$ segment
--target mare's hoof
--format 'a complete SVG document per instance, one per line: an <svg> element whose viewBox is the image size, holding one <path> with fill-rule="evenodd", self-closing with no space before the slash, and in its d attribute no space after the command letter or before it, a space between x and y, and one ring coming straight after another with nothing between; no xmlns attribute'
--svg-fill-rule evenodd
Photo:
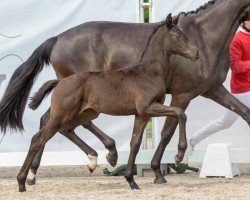
<svg viewBox="0 0 250 200"><path fill-rule="evenodd" d="M25 192L26 190L25 185L19 185L19 192Z"/></svg>
<svg viewBox="0 0 250 200"><path fill-rule="evenodd" d="M162 184L167 183L166 179L163 177L159 178L155 178L154 183L155 184Z"/></svg>
<svg viewBox="0 0 250 200"><path fill-rule="evenodd" d="M32 179L33 180L29 179L26 179L26 182L29 186L34 185L35 185L36 181L36 178Z"/></svg>
<svg viewBox="0 0 250 200"><path fill-rule="evenodd" d="M117 163L118 157L117 153L113 154L110 154L110 153L106 155L106 158L108 162L109 162L112 167L115 167Z"/></svg>
<svg viewBox="0 0 250 200"><path fill-rule="evenodd" d="M132 190L141 190L141 188L139 188L139 186L135 183L130 186Z"/></svg>

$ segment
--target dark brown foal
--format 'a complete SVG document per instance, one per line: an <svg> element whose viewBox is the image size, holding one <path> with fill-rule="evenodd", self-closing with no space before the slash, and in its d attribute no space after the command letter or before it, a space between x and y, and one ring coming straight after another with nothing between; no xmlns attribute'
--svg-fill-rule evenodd
<svg viewBox="0 0 250 200"><path fill-rule="evenodd" d="M163 105L165 98L166 84L169 68L169 60L171 54L178 54L196 61L199 57L197 48L191 44L181 29L176 26L172 21L171 14L166 18L166 26L160 28L152 39L143 59L141 63L118 70L106 72L81 72L59 81L52 96L51 105L50 118L48 122L38 133L33 136L30 148L28 154L21 170L18 176L19 191L22 192L26 190L25 185L26 178L33 159L37 153L45 144L48 140L54 136L56 132L72 131L77 127L85 124L98 117L100 113L119 116L122 115L135 115L135 119L134 128L131 141L131 149L125 175L127 181L132 189L140 189L134 180L132 171L141 142L144 129L148 121L149 117L170 116L174 117L179 120L180 136L180 143L176 157L177 162L182 161L186 147L186 134L185 130L186 116L181 108L174 107L170 107ZM38 91L36 95L42 98L51 90L49 90L41 95ZM43 101L35 97L39 102Z"/></svg>

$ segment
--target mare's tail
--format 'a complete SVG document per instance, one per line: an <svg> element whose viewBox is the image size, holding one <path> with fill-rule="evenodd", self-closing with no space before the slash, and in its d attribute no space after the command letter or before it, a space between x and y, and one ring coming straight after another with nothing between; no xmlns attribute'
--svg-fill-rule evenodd
<svg viewBox="0 0 250 200"><path fill-rule="evenodd" d="M17 68L12 76L10 81L5 92L1 101L0 102L0 130L5 133L7 128L17 130L24 130L22 120L24 111L28 98L31 89L33 85L38 74L40 73L44 66L44 64L50 64L50 56L54 46L57 41L57 36L49 39L39 46L32 54L27 61Z"/></svg>

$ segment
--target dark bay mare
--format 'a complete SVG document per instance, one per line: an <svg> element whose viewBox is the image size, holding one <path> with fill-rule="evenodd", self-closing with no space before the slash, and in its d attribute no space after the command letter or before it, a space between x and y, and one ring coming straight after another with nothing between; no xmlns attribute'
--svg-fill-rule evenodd
<svg viewBox="0 0 250 200"><path fill-rule="evenodd" d="M165 22L146 24L118 23L111 22L89 22L78 26L48 40L36 49L29 59L17 69L13 75L5 93L0 103L0 126L2 131L5 131L7 127L15 129L23 129L22 117L29 93L36 77L43 68L44 64L51 63L59 79L64 78L82 70L87 71L103 71L116 69L120 66L126 66L140 61L151 37ZM222 85L226 77L229 67L228 50L230 42L240 23L245 20L250 20L250 0L213 0L193 12L180 14L178 25L185 31L191 41L199 48L201 59L194 63L187 59L172 55L170 63L171 65L168 77L166 81L166 93L172 93L171 106L175 106L180 107L185 110L192 99L200 95L211 99L225 107L232 110L241 116L250 124L250 110L230 94ZM162 138L151 163L156 175L155 183L162 183L166 182L160 170L160 162L165 148L171 139L177 124L177 119L168 116L161 134ZM103 133L91 123L84 126L91 131L103 142L105 146L110 152L107 157L109 162L113 165L115 165L117 158L114 141ZM69 135L64 135L85 151L91 151L90 154L95 156L98 154L91 148L86 149L85 143L73 133ZM31 173L35 174L41 160L42 150L34 160L31 167ZM49 118L49 110L41 120L41 126L42 128Z"/></svg>
<svg viewBox="0 0 250 200"><path fill-rule="evenodd" d="M134 180L133 173L135 159L140 147L143 133L146 125L150 117L169 116L175 117L179 122L180 133L179 150L175 160L182 160L187 146L185 128L186 120L186 116L181 108L174 107L170 107L163 105L165 99L166 87L166 80L168 76L170 58L171 54L177 54L196 61L199 57L197 48L190 43L182 30L173 23L171 15L166 18L166 25L159 28L152 38L143 58L141 62L128 67L112 71L100 72L80 72L70 76L62 80L54 81L51 87L43 86L32 100L41 102L44 96L54 87L56 87L51 99L50 119L46 124L38 133L33 136L28 154L17 178L20 192L26 191L25 182L31 165L34 158L38 152L46 143L50 139L58 132L68 132L69 135L76 127L90 122L98 117L100 113L117 116L126 115L135 115L134 127L130 144L131 148L125 174L126 179L132 189L140 189ZM32 103L38 105L40 103Z"/></svg>

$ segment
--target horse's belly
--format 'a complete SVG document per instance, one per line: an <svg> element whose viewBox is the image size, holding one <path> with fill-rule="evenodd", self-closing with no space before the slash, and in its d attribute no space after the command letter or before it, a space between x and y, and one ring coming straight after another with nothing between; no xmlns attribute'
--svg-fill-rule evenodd
<svg viewBox="0 0 250 200"><path fill-rule="evenodd" d="M95 110L100 113L102 113L110 115L131 115L135 114L136 108L134 97L130 94L126 94L126 92L122 93L124 94L119 94L115 92L104 90L97 90L90 92L93 93L89 96L88 101L88 105Z"/></svg>

